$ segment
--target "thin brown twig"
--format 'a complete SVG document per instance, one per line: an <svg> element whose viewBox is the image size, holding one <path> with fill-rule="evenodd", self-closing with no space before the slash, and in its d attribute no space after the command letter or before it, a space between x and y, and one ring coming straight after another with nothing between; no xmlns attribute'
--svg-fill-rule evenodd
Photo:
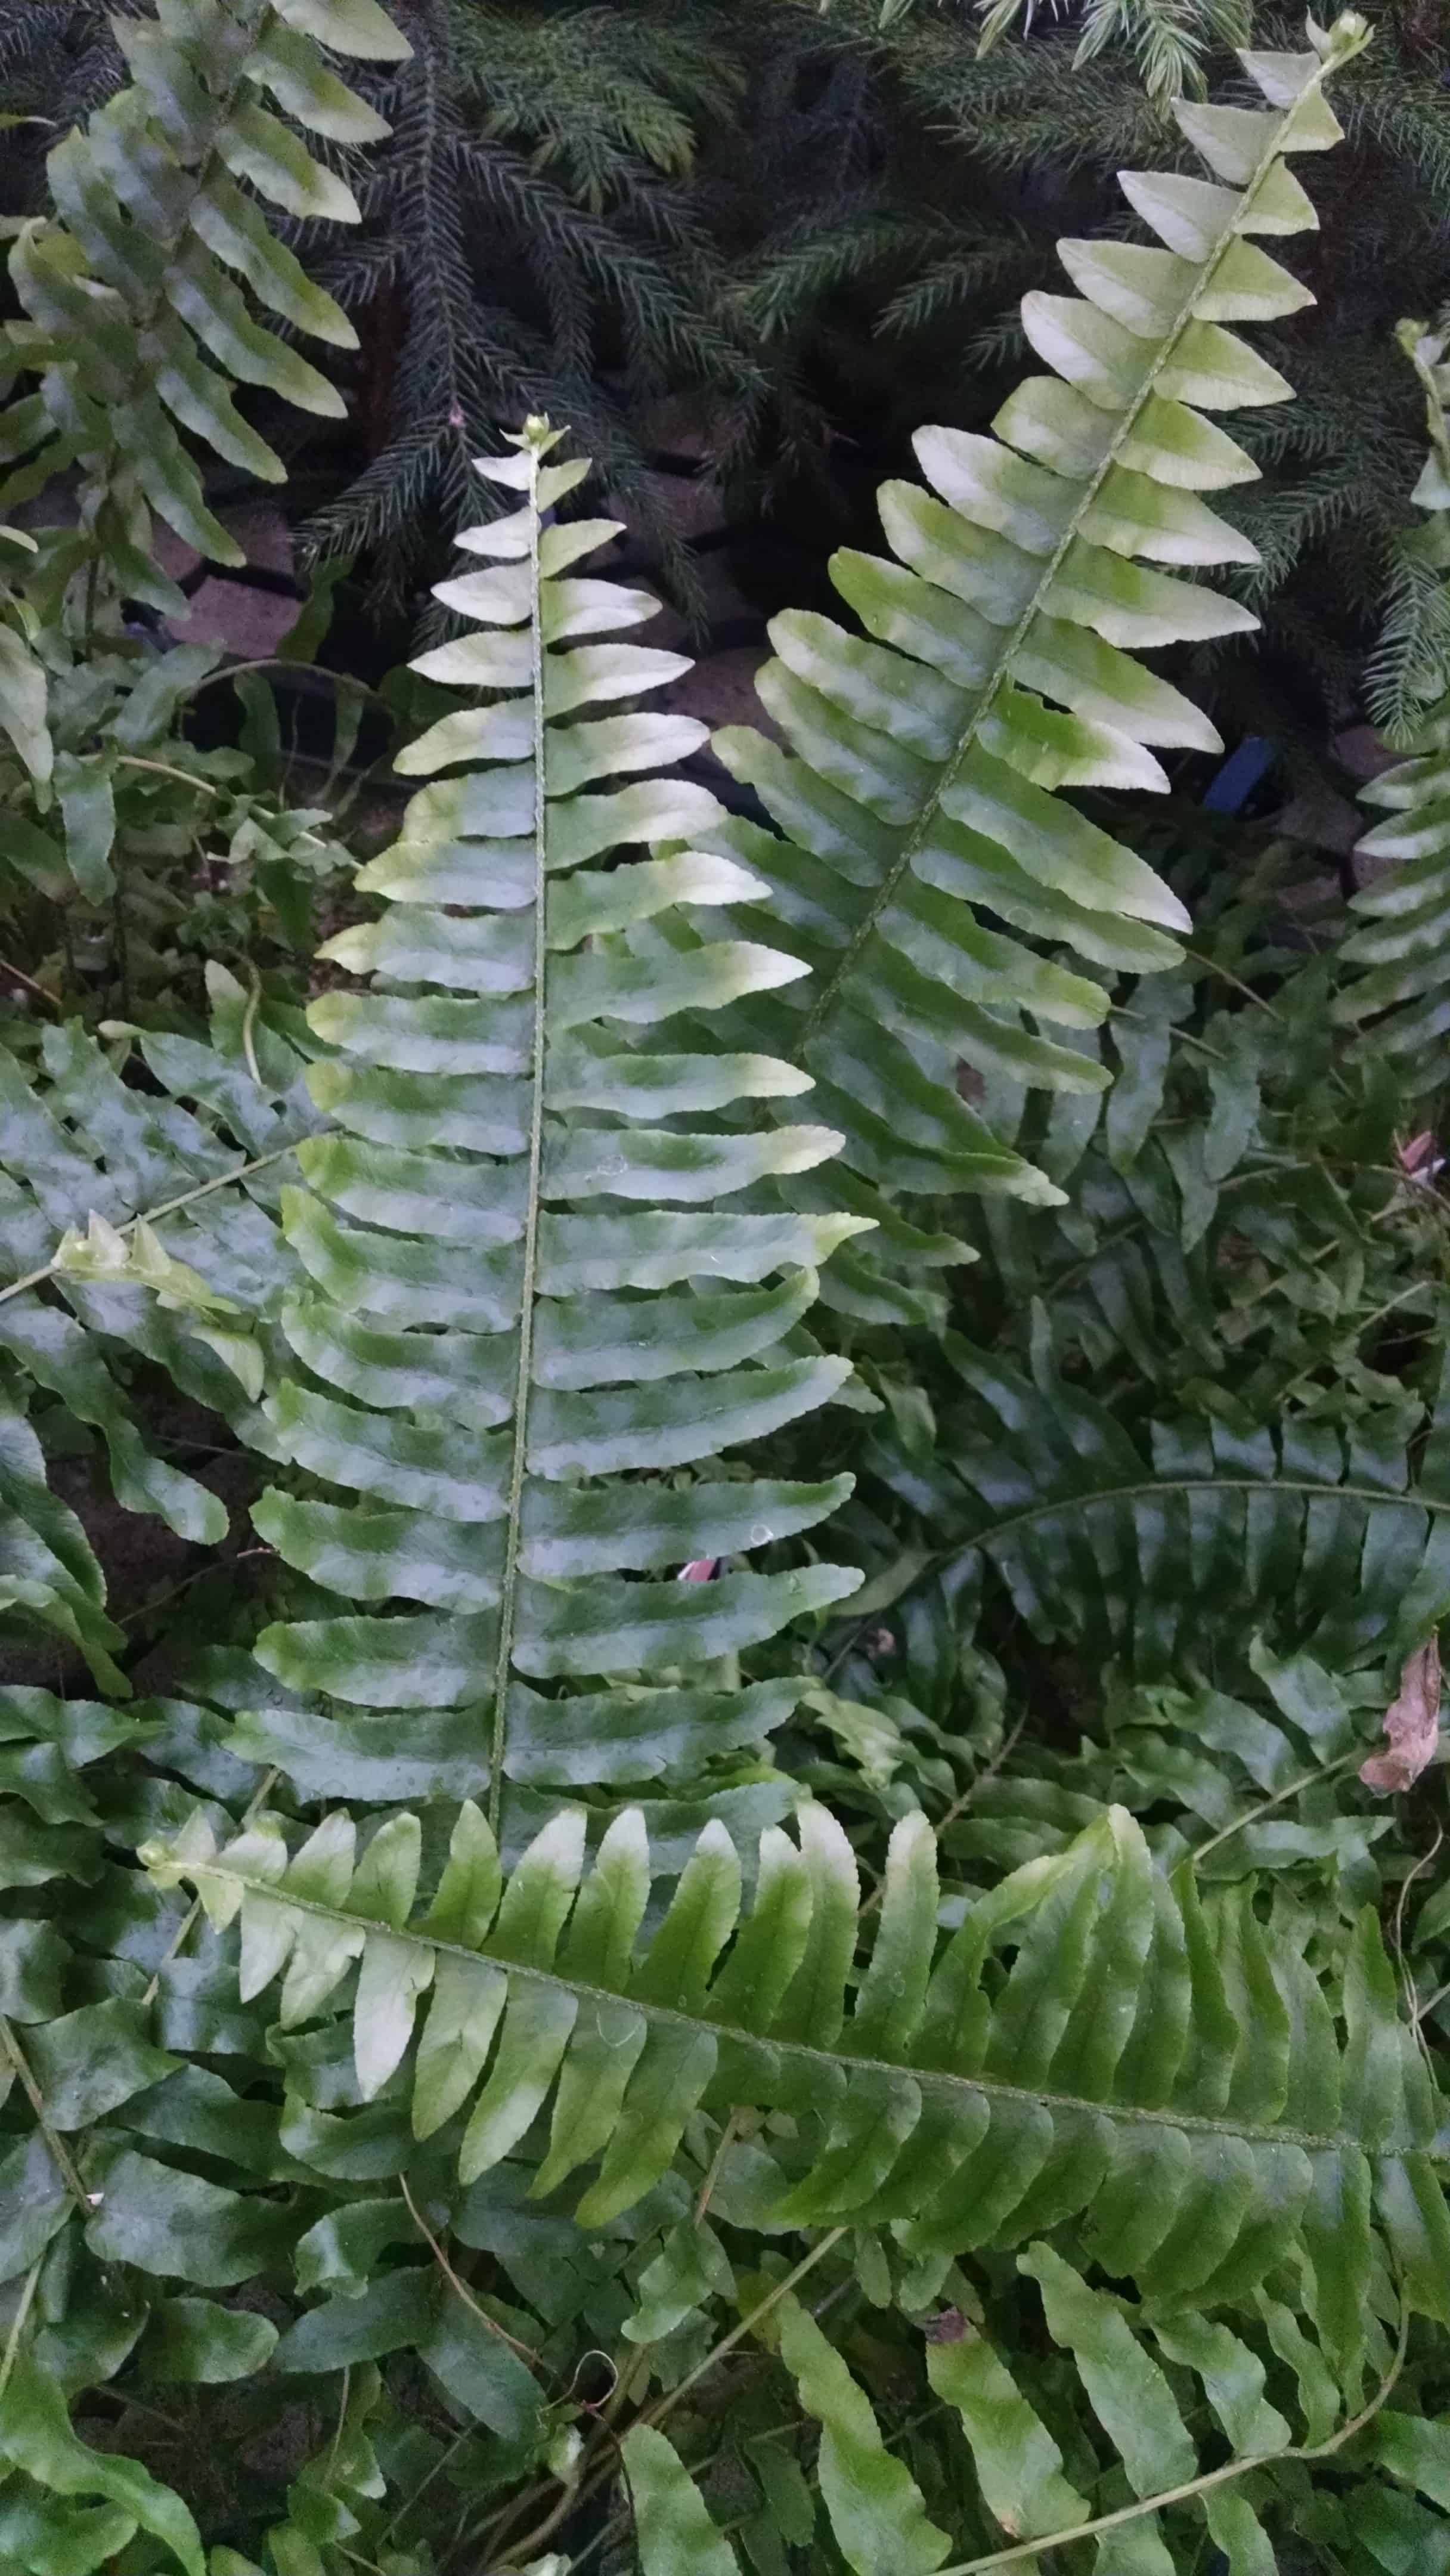
<svg viewBox="0 0 1450 2576"><path fill-rule="evenodd" d="M16 965L10 959L0 956L0 970L53 1008L59 1010L63 1005L61 998Z"/></svg>
<svg viewBox="0 0 1450 2576"><path fill-rule="evenodd" d="M25 2092L47 2147L78 2210L88 2220L93 2213L93 2203L67 2146L51 2122L42 2091L33 2074L7 2017L0 2013L0 2050L9 2061Z"/></svg>
<svg viewBox="0 0 1450 2576"><path fill-rule="evenodd" d="M510 2334L492 2318L475 2297L451 2264L443 2247L426 2222L412 2197L405 2174L399 2174L399 2188L414 2222L428 2244L443 2275L462 2302L487 2330L525 2360L539 2367L544 2366L539 2352Z"/></svg>

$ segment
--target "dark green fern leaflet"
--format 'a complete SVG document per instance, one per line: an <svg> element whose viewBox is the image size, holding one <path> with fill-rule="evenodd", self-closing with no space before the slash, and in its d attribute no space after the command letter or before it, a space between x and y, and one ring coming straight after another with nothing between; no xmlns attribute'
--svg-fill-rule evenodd
<svg viewBox="0 0 1450 2576"><path fill-rule="evenodd" d="M503 1881L494 1840L476 1808L464 1805L432 1906L413 1920L421 1836L412 1816L390 1818L357 1864L352 1821L332 1815L290 1860L280 1824L262 1819L219 1854L204 1817L143 1855L162 1887L190 1880L219 1926L241 1917L241 1991L252 1997L281 1975L283 2024L313 2019L357 1963L352 2009L355 2063L365 2099L387 2086L408 2050L419 2003L429 2000L408 2082L415 2137L450 2130L464 2182L500 2161L551 2100L549 2142L531 2188L545 2194L595 2162L578 2213L592 2227L632 2205L671 2166L687 2121L700 2105L789 2111L795 2121L752 2147L753 2193L774 2228L886 2222L909 2255L1007 2247L1076 2219L1097 2264L1167 2307L1241 2297L1296 2248L1308 2256L1320 2337L1335 2355L1359 2351L1375 2209L1412 2302L1437 2318L1450 2316L1450 2227L1430 2153L1438 2109L1371 1914L1359 1923L1343 1993L1327 1999L1296 1946L1257 1919L1251 1888L1199 1902L1189 1873L1163 1878L1127 1812L1113 1808L1058 1856L1033 1862L972 1902L938 1956L936 1842L919 1812L895 1828L869 1962L848 1998L848 1974L860 1935L856 1863L843 1831L818 1804L801 1809L798 1845L776 1828L762 1838L754 1909L740 1927L741 1861L723 1825L709 1825L643 1955L634 1948L650 1893L649 1854L637 1812L614 1820L582 1885L585 1815L561 1810Z"/></svg>
<svg viewBox="0 0 1450 2576"><path fill-rule="evenodd" d="M8 327L13 357L42 380L0 420L0 456L11 463L39 449L18 478L29 491L75 461L101 486L106 554L130 593L174 606L176 595L148 561L147 505L207 556L239 564L245 556L206 505L201 478L180 433L194 435L220 459L271 482L285 479L285 466L232 402L234 384L257 385L312 413L341 416L337 391L289 342L258 321L242 288L285 324L345 348L357 345L352 326L271 231L267 213L357 221L358 208L349 186L305 149L297 125L331 144L362 145L387 132L382 120L328 68L328 55L397 59L409 47L373 0L162 0L156 18L125 16L114 23L132 83L54 147L46 165L56 216L24 225L11 252L11 277L27 319Z"/></svg>
<svg viewBox="0 0 1450 2576"><path fill-rule="evenodd" d="M1132 657L1142 649L1229 634L1255 623L1247 609L1179 576L1177 568L1254 560L1253 548L1197 496L1253 477L1253 463L1204 413L1281 400L1291 388L1224 324L1291 313L1313 300L1253 239L1312 227L1315 212L1282 156L1331 146L1340 131L1321 95L1323 77L1364 42L1363 22L1348 14L1309 54L1244 56L1269 109L1175 108L1214 178L1125 173L1128 202L1167 247L1067 241L1061 253L1081 298L1031 293L1022 306L1028 339L1053 372L1024 382L985 437L932 427L915 441L931 489L888 483L880 501L891 557L838 554L832 576L868 637L809 613L780 616L760 695L791 750L748 730L726 731L716 746L788 837L733 823L722 840L769 881L771 906L817 970L810 989L748 1022L754 1032L811 1071L864 1193L999 1190L1052 1198L1052 1186L960 1097L958 1070L1058 1092L1100 1088L1109 1077L1081 1038L1107 1015L1109 978L1171 965L1188 916L1154 872L1057 793L1058 789L1167 786L1151 746L1215 748L1215 730L1194 706ZM879 1271L849 1257L835 1269L827 1295L865 1315L882 1311ZM1037 941L1062 945L1067 963L1038 953Z"/></svg>
<svg viewBox="0 0 1450 2576"><path fill-rule="evenodd" d="M339 1054L311 1078L341 1132L304 1144L298 1157L311 1190L284 1197L286 1232L314 1286L284 1320L301 1374L269 1407L281 1450L350 1501L269 1493L254 1515L264 1537L313 1582L360 1605L403 1603L270 1628L257 1651L281 1682L371 1710L380 1743L408 1727L400 1711L472 1707L496 1815L514 1726L532 1742L527 1776L537 1782L652 1777L666 1737L686 1771L779 1722L798 1692L789 1678L738 1692L709 1665L852 1591L859 1577L836 1566L728 1573L709 1585L652 1579L705 1553L733 1558L808 1529L843 1500L850 1482L680 1475L820 1405L849 1374L843 1361L788 1355L787 1338L816 1295L815 1266L861 1219L721 1211L715 1203L776 1172L809 1169L837 1147L831 1130L801 1124L741 1135L700 1122L733 1102L809 1089L804 1076L764 1056L671 1052L669 1023L804 972L773 948L731 940L642 964L616 934L679 905L726 903L757 891L737 862L697 851L612 869L588 864L634 841L677 839L719 819L706 791L651 772L698 747L705 729L689 719L632 712L563 719L659 685L682 669L678 656L589 638L652 616L654 599L569 570L615 531L613 522L541 520L589 469L543 462L557 435L534 422L514 456L479 469L521 496L516 513L459 539L486 567L439 587L442 603L488 628L422 657L426 676L503 695L440 721L400 764L415 775L480 763L415 795L399 843L361 871L360 888L387 899L379 920L338 935L324 953L375 978L371 992L327 994L309 1016ZM597 1683L562 1719L557 1766L537 1751L549 1717L536 1685Z"/></svg>
<svg viewBox="0 0 1450 2576"><path fill-rule="evenodd" d="M870 1462L899 1495L925 1514L939 1545L955 1530L957 1560L985 1558L1039 1638L1069 1638L1108 1657L1125 1655L1140 1672L1238 1670L1256 1628L1341 1668L1419 1646L1450 1602L1450 1506L1444 1400L1425 1426L1431 1433L1412 1476L1403 1415L1367 1416L1346 1429L1304 1413L1242 1433L1224 1422L1190 1418L1150 1424L1145 1446L1084 1391L1044 1372L1041 1385L952 1335L946 1348L973 1401L939 1413L939 1460L923 1465L877 1433Z"/></svg>
<svg viewBox="0 0 1450 2576"><path fill-rule="evenodd" d="M1361 790L1365 801L1390 811L1360 842L1357 857L1368 865L1369 880L1351 900L1361 924L1343 944L1339 955L1348 966L1366 970L1347 979L1333 1005L1337 1022L1364 1031L1355 1044L1361 1057L1391 1056L1412 1089L1429 1089L1443 1079L1440 1047L1450 1023L1450 693L1446 691L1445 624L1450 612L1450 440L1444 405L1450 386L1444 339L1406 322L1400 333L1425 389L1431 449L1412 498L1430 514L1419 544L1419 561L1433 582L1440 637L1425 637L1418 670L1411 668L1400 694L1421 699L1407 758Z"/></svg>

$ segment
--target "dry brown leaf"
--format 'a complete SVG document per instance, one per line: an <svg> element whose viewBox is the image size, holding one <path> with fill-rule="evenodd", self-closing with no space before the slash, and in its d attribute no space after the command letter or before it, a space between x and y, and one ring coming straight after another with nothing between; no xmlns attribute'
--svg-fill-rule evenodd
<svg viewBox="0 0 1450 2576"><path fill-rule="evenodd" d="M1385 1713L1384 1728L1388 1749L1369 1757L1360 1768L1359 1777L1370 1788L1389 1794L1405 1791L1417 1780L1434 1755L1438 1739L1441 1669L1438 1640L1433 1634L1424 1646L1408 1657L1402 1669L1399 1692Z"/></svg>

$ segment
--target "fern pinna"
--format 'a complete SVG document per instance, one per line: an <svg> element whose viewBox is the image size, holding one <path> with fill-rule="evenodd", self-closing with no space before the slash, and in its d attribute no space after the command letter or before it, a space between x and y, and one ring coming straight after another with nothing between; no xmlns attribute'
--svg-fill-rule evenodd
<svg viewBox="0 0 1450 2576"><path fill-rule="evenodd" d="M1029 293L1021 310L1028 341L1053 373L1028 378L1000 410L990 436L930 427L914 443L931 490L889 482L879 498L890 557L842 551L831 571L865 638L813 613L777 617L759 695L789 749L749 729L727 729L715 746L786 836L733 820L720 838L767 881L769 911L817 970L809 987L738 1016L759 1038L815 1075L821 1108L842 1130L857 1203L881 1221L877 1242L833 1265L827 1300L867 1319L909 1321L924 1314L920 1269L960 1257L959 1245L913 1228L879 1193L1058 1195L1041 1170L994 1134L957 1076L1062 1094L1102 1088L1109 1078L1089 1038L1109 1012L1108 980L1174 965L1188 915L1156 874L1057 791L1168 785L1153 748L1215 749L1219 737L1203 714L1135 655L1252 628L1252 614L1179 571L1256 560L1251 544L1200 498L1255 476L1253 461L1205 415L1283 399L1286 381L1224 325L1292 313L1313 299L1257 242L1313 227L1315 212L1284 156L1327 148L1339 138L1321 83L1366 41L1363 21L1348 12L1304 54L1245 54L1246 71L1269 103L1263 110L1175 104L1174 115L1213 178L1132 171L1121 179L1130 206L1165 247L1069 240L1059 247L1079 297Z"/></svg>
<svg viewBox="0 0 1450 2576"><path fill-rule="evenodd" d="M303 1143L298 1158L309 1189L284 1196L285 1228L314 1289L290 1305L283 1328L304 1374L280 1387L269 1409L284 1454L357 1502L271 1491L254 1512L260 1534L313 1583L359 1604L406 1602L407 1611L344 1610L269 1629L257 1653L282 1683L369 1711L473 1709L494 1818L509 1770L541 1783L703 1769L712 1749L763 1736L794 1704L789 1677L738 1694L706 1668L849 1593L860 1577L834 1566L727 1572L708 1587L659 1576L704 1554L733 1558L808 1529L843 1500L850 1483L678 1475L821 1404L849 1373L844 1361L787 1354L787 1336L816 1295L816 1265L860 1218L717 1210L713 1203L774 1173L811 1168L836 1148L831 1130L799 1124L735 1135L701 1120L734 1102L808 1090L808 1079L768 1056L671 1051L669 1023L802 973L776 949L730 939L699 947L664 973L636 962L613 935L678 905L732 901L755 890L738 863L696 850L616 868L591 864L633 841L673 838L718 819L708 792L651 772L696 748L705 730L690 719L633 712L565 719L657 686L682 668L678 656L596 637L654 614L651 596L570 572L615 529L609 521L543 522L589 467L546 462L560 434L531 421L512 455L479 466L519 507L459 539L486 567L439 586L441 601L486 629L426 654L418 669L496 700L444 718L404 758L412 773L445 772L411 799L399 842L359 873L360 890L386 898L378 919L340 933L323 953L376 979L372 991L324 994L309 1017L337 1052L312 1080L338 1131ZM607 1678L583 1709L564 1712L552 1763L547 1684ZM684 1667L687 1681L641 1691L637 1677ZM370 1723L380 1742L408 1720L380 1713Z"/></svg>

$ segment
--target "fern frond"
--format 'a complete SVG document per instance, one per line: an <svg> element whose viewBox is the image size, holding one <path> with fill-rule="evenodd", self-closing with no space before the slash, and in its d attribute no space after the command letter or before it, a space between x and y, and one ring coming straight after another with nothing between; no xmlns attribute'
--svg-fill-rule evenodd
<svg viewBox="0 0 1450 2576"><path fill-rule="evenodd" d="M444 2131L464 2183L495 2167L550 2102L549 2142L531 2189L545 2194L596 2166L577 2207L583 2225L605 2224L660 2181L701 2105L793 2114L754 2147L757 2203L772 2228L889 2223L902 2250L918 2257L1011 2247L1074 2220L1095 2262L1169 2309L1247 2295L1270 2267L1303 2250L1320 2337L1339 2360L1363 2350L1362 2286L1372 2259L1371 2190L1410 2304L1446 2318L1450 2228L1433 2159L1436 2106L1412 2033L1397 2021L1395 1984L1371 1913L1358 1923L1345 1991L1331 1997L1237 1891L1199 1901L1190 1876L1156 1873L1139 1829L1121 1809L971 1903L938 1954L936 1845L923 1817L910 1815L893 1832L881 1914L848 2009L848 1976L861 1931L855 1861L842 1830L816 1805L801 1810L798 1839L766 1834L752 1912L740 1923L740 1858L722 1826L707 1827L658 1927L636 1955L651 1884L641 1823L626 1809L609 1828L586 1878L583 1811L560 1811L505 1878L482 1813L465 1803L432 1904L414 1914L421 1836L411 1815L389 1818L358 1862L351 1819L331 1815L292 1858L280 1823L264 1817L219 1851L205 1817L141 1855L158 1886L193 1885L219 1928L241 1920L241 1994L254 1997L281 1976L283 2027L314 2019L345 1984L361 2098L384 2092L419 2139ZM424 1997L427 2015L404 2082L395 2086Z"/></svg>
<svg viewBox="0 0 1450 2576"><path fill-rule="evenodd" d="M1378 2384L1365 2404L1339 2385L1319 2346L1284 2301L1261 2292L1237 2328L1184 2307L1162 2315L1088 2283L1080 2266L1040 2239L999 2270L991 2295L940 2309L926 2322L925 2386L934 2400L899 2425L894 2388L873 2401L862 2381L881 2380L858 2355L847 2359L788 2287L756 2330L777 2348L782 2376L820 2432L813 2473L841 2560L864 2576L886 2566L928 2576L948 2557L957 2576L1016 2567L1031 2576L1041 2553L1094 2543L1101 2576L1167 2576L1203 2566L1204 2525L1217 2563L1252 2576L1275 2565L1274 2541L1302 2527L1302 2462L1331 2459L1359 2436L1362 2456L1437 2488L1443 2452L1438 2425L1417 2453L1418 2420L1385 2411L1406 2364L1410 2324L1387 2283L1376 2282L1372 2339ZM641 2418L621 2440L644 2576L731 2575L735 2561L673 2442ZM760 2472L775 2513L752 2517L756 2530L809 2538L809 2481ZM1367 2522L1415 2532L1433 2563L1438 2524L1379 2485L1360 2489ZM1300 2436L1266 2392L1273 2372L1277 2396L1303 2420ZM745 2438L740 2462L762 2460L765 2440Z"/></svg>
<svg viewBox="0 0 1450 2576"><path fill-rule="evenodd" d="M960 1411L941 1409L938 1458L926 1468L874 1435L874 1463L896 1492L958 1533L961 1573L985 1558L1037 1637L1069 1637L1106 1659L1123 1655L1141 1672L1233 1670L1256 1626L1338 1668L1420 1644L1450 1596L1450 1499L1442 1467L1443 1408L1430 1417L1431 1443L1412 1475L1402 1417L1337 1426L1305 1416L1242 1432L1216 1420L1152 1424L1148 1455L1104 1404L1052 1378L1038 1386L995 1357L952 1340L948 1353L976 1402ZM952 1497L964 1488L974 1499L965 1517Z"/></svg>
<svg viewBox="0 0 1450 2576"><path fill-rule="evenodd" d="M1388 819L1366 833L1357 850L1377 871L1351 900L1362 925L1342 943L1343 964L1365 970L1345 980L1332 1006L1337 1024L1359 1030L1354 1051L1392 1057L1412 1090L1425 1090L1441 1078L1437 1042L1450 1024L1450 954L1445 937L1450 905L1450 672L1433 652L1408 684L1420 700L1407 759L1363 788L1363 801L1389 809ZM1440 621L1450 611L1450 431L1444 406L1450 386L1444 339L1408 321L1400 326L1400 342L1417 370L1425 396L1431 449L1411 497L1429 516L1417 548L1425 567L1438 577ZM1429 619L1416 620L1417 634L1429 635Z"/></svg>
<svg viewBox="0 0 1450 2576"><path fill-rule="evenodd" d="M386 126L328 67L318 39L343 57L394 58L409 50L375 0L248 0L235 11L220 0L191 0L184 13L114 21L132 83L52 149L46 164L55 217L23 226L11 252L11 277L27 321L7 327L14 356L41 380L24 405L25 445L43 447L51 472L79 460L105 493L115 483L111 554L123 543L143 566L148 548L133 516L143 498L181 537L218 561L241 564L244 555L207 506L200 476L180 433L196 436L218 457L272 482L284 478L282 462L232 402L234 383L260 384L306 411L337 417L344 407L332 384L252 312L239 278L263 308L333 345L356 345L350 324L269 229L266 206L290 216L356 220L357 205L345 182L306 149L294 126L333 144L373 141Z"/></svg>
<svg viewBox="0 0 1450 2576"><path fill-rule="evenodd" d="M1443 565L1417 541L1419 530L1394 547L1389 568L1379 635L1365 672L1366 695L1376 727L1390 745L1402 751L1410 747L1428 705L1445 695L1450 678L1450 590Z"/></svg>
<svg viewBox="0 0 1450 2576"><path fill-rule="evenodd" d="M1244 631L1250 612L1159 567L1249 561L1253 549L1197 496L1252 475L1250 461L1194 404L1216 411L1278 400L1289 388L1223 324L1297 310L1312 299L1250 237L1299 231L1315 219L1282 155L1331 145L1339 130L1321 96L1322 79L1364 40L1351 16L1317 54L1245 57L1271 109L1178 109L1216 181L1131 173L1123 185L1168 249L1070 241L1061 254L1083 297L1028 294L1022 309L1029 340L1055 373L1027 380L997 416L995 437L929 428L914 443L932 490L892 482L880 497L892 558L841 552L832 575L870 641L814 614L778 617L759 694L790 750L748 729L727 729L714 746L735 775L758 793L786 839L737 823L713 843L748 861L769 884L771 906L816 970L809 992L738 1020L811 1073L873 1213L880 1192L1004 1191L1051 1202L1054 1185L992 1132L958 1093L957 1068L1062 1094L1101 1090L1109 1076L1076 1039L1107 1016L1106 976L1171 966L1188 915L1153 871L1068 802L1062 788L1166 785L1151 746L1214 747L1219 737L1199 710L1133 658L1142 647ZM846 1259L830 1293L847 1299L862 1269ZM1044 958L1028 940L1059 942L1073 963Z"/></svg>
<svg viewBox="0 0 1450 2576"><path fill-rule="evenodd" d="M360 871L359 890L385 899L380 918L338 934L322 953L376 984L314 1001L310 1024L339 1051L311 1080L339 1130L298 1149L308 1190L283 1194L285 1231L314 1287L285 1311L283 1330L306 1376L283 1384L268 1407L280 1451L354 1502L269 1493L253 1513L262 1536L312 1582L364 1604L409 1601L410 1613L330 1615L266 1631L257 1653L283 1684L367 1709L471 1709L496 1816L515 1723L536 1739L550 1720L536 1683L655 1674L663 1690L592 1692L587 1728L560 1709L562 1777L577 1778L588 1740L611 1778L632 1728L652 1741L672 1713L695 1719L703 1754L716 1707L707 1688L692 1711L663 1677L770 1637L795 1614L840 1599L860 1578L839 1567L728 1575L707 1587L646 1579L708 1551L735 1557L810 1528L844 1499L849 1479L799 1485L757 1479L676 1481L678 1473L813 1409L849 1374L845 1362L787 1357L779 1345L816 1296L815 1266L861 1219L717 1212L716 1201L831 1155L838 1140L819 1125L733 1135L697 1122L731 1103L805 1090L804 1077L762 1055L660 1052L647 1040L663 1023L801 974L798 963L758 944L720 941L660 967L615 952L628 925L755 891L737 864L700 850L610 871L589 864L628 842L689 836L719 819L707 791L650 772L699 748L705 729L690 719L629 713L564 722L581 708L632 699L686 668L678 656L590 638L653 615L650 595L569 573L617 523L542 521L590 468L544 461L560 435L532 422L513 455L478 468L520 506L459 540L483 568L439 586L441 604L484 629L424 655L415 668L442 684L507 694L439 722L399 760L404 773L435 778L409 804L399 843Z"/></svg>
<svg viewBox="0 0 1450 2576"><path fill-rule="evenodd" d="M1387 1802L1357 1781L1357 1768L1379 1743L1387 1694L1382 1665L1336 1673L1304 1651L1280 1656L1255 1639L1245 1662L1243 1690L1162 1682L1109 1685L1073 1748L1043 1746L974 1785L966 1814L948 1828L946 1843L973 1882L1059 1854L1112 1804L1128 1804L1143 1828L1157 1865L1171 1873L1190 1860L1196 1885L1275 1879L1320 1909L1320 1920L1350 1922L1361 1904L1379 1899L1376 1847L1391 1874L1402 1865Z"/></svg>

